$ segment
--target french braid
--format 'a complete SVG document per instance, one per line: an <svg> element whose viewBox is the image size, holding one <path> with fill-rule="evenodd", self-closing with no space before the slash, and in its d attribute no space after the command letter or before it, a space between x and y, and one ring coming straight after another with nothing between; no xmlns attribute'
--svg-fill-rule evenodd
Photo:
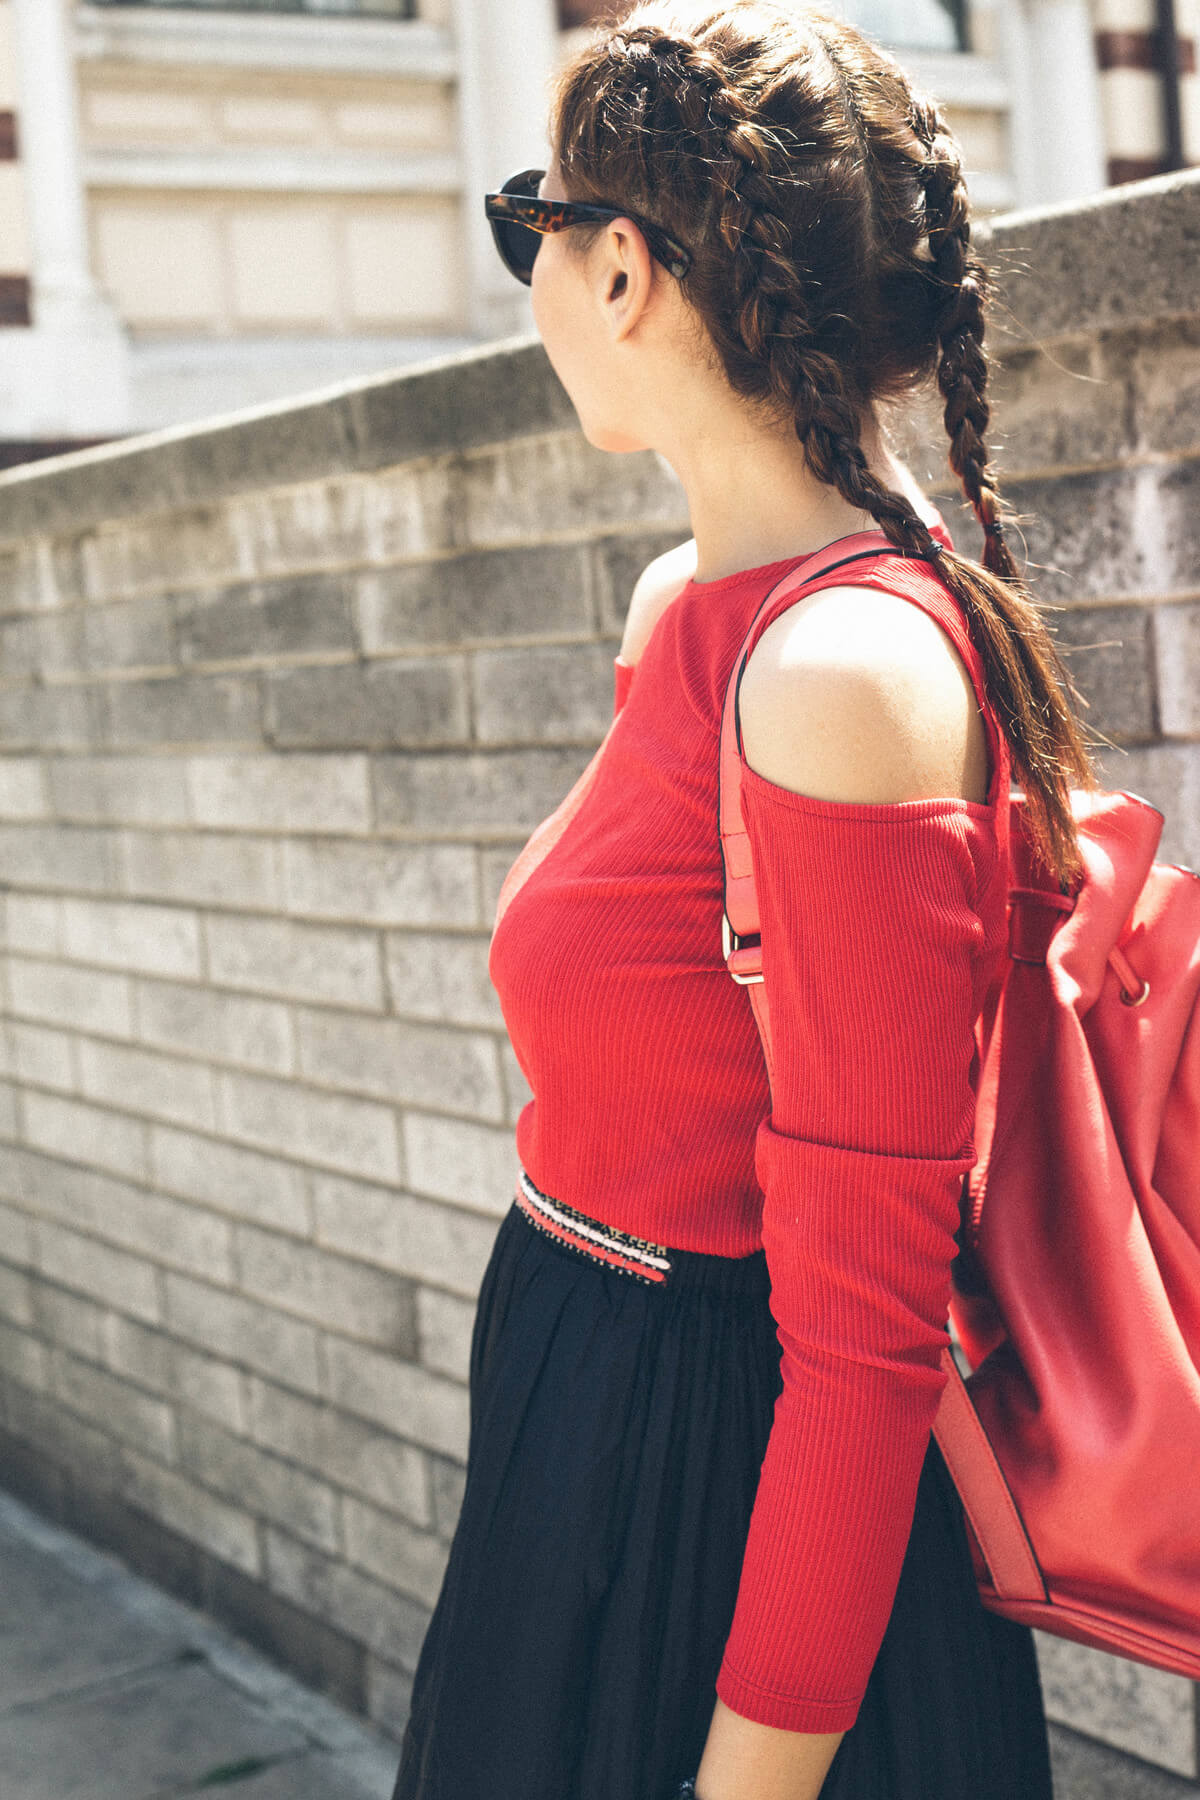
<svg viewBox="0 0 1200 1800"><path fill-rule="evenodd" d="M733 389L793 427L811 468L907 554L931 561L962 605L1028 797L1037 847L1066 885L1079 867L1069 786L1094 784L1089 755L1070 703L1078 698L1004 537L1004 510L986 448L988 366L983 346L989 274L970 244L969 200L957 144L936 105L914 92L899 65L860 32L814 7L763 0L720 5L644 0L580 52L559 77L552 133L560 168L572 197L612 203L616 196L688 245L694 259L681 287ZM950 460L985 534L982 563L944 548L903 495L877 480L861 447L863 427L875 404L903 396L933 378L943 399Z"/></svg>

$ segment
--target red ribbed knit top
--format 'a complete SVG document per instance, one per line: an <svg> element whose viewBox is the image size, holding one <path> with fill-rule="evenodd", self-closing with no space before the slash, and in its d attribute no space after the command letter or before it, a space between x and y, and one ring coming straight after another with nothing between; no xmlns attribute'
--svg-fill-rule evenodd
<svg viewBox="0 0 1200 1800"><path fill-rule="evenodd" d="M987 805L954 798L872 805L818 801L769 782L741 759L744 815L753 853L777 1073L773 1096L747 992L730 978L721 956L722 864L718 831L718 745L722 702L735 658L762 599L800 557L685 586L660 615L635 669L617 659L614 720L582 776L517 857L499 895L489 965L515 1052L534 1093L515 1126L519 1159L540 1190L632 1234L666 1245L736 1257L765 1248L784 1379L765 1455L716 1692L734 1712L772 1726L807 1732L844 1730L854 1723L890 1612L912 1522L918 1478L944 1379L939 1369L963 1176L973 1161L975 1024L1004 958L1009 761L957 603L927 562L883 556L846 565L827 581L899 592L933 614L955 643L974 681L988 729L993 769ZM804 593L803 588L767 611L759 630Z"/></svg>

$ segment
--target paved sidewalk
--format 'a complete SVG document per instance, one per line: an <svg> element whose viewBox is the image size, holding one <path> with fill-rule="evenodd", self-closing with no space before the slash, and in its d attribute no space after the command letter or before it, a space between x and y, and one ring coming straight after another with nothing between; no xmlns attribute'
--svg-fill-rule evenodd
<svg viewBox="0 0 1200 1800"><path fill-rule="evenodd" d="M232 1800L390 1800L399 1746L289 1676L209 1619L130 1572L119 1560L55 1526L0 1490L0 1800L183 1800L183 1796L225 1794ZM1056 1800L1180 1800L1200 1793L1196 1786L1052 1726Z"/></svg>
<svg viewBox="0 0 1200 1800"><path fill-rule="evenodd" d="M130 1572L120 1561L47 1522L0 1491L0 1797L4 1800L168 1800L200 1793L246 1800L389 1800L399 1759L399 1746L306 1688L208 1619Z"/></svg>

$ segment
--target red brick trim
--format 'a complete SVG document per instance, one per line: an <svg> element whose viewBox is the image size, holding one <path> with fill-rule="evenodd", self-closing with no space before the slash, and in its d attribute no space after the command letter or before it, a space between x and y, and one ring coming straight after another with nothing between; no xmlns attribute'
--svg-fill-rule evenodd
<svg viewBox="0 0 1200 1800"><path fill-rule="evenodd" d="M1116 69L1136 69L1157 73L1161 71L1157 31L1125 31L1103 30L1096 33L1096 48L1098 64L1101 71ZM1177 38L1180 73L1184 75L1195 73L1197 64L1195 39L1181 36Z"/></svg>
<svg viewBox="0 0 1200 1800"><path fill-rule="evenodd" d="M1110 185L1118 185L1128 182L1147 179L1168 172L1168 161L1162 157L1113 157L1108 160L1108 181Z"/></svg>
<svg viewBox="0 0 1200 1800"><path fill-rule="evenodd" d="M10 109L0 109L0 161L14 161L18 157L17 120L16 113Z"/></svg>
<svg viewBox="0 0 1200 1800"><path fill-rule="evenodd" d="M28 275L0 274L0 327L26 327L31 324L30 283Z"/></svg>

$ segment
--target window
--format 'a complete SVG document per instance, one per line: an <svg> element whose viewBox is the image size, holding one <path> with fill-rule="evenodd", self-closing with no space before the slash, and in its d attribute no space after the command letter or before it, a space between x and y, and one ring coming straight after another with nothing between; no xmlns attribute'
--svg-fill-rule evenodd
<svg viewBox="0 0 1200 1800"><path fill-rule="evenodd" d="M833 9L888 47L957 51L967 50L966 15L967 0L838 0Z"/></svg>
<svg viewBox="0 0 1200 1800"><path fill-rule="evenodd" d="M324 17L354 17L412 19L416 18L416 0L91 0L95 5L128 7L144 5L209 12L241 12L318 15Z"/></svg>

